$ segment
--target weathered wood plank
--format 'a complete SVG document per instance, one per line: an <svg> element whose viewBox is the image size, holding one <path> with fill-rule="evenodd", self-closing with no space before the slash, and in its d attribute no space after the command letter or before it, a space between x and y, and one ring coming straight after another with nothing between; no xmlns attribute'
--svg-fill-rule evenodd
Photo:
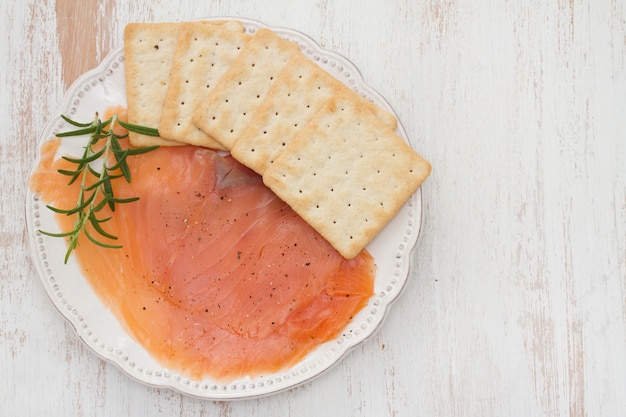
<svg viewBox="0 0 626 417"><path fill-rule="evenodd" d="M411 416L484 416L489 415L616 416L626 408L626 212L626 5L622 0L602 1L519 2L430 0L289 2L279 7L262 2L93 0L0 2L0 49L8 62L0 71L0 121L7 131L0 138L0 225L0 365L6 381L0 389L0 415L146 416L163 415L209 416L332 415ZM233 403L213 403L141 385L89 352L59 315L42 289L30 260L24 224L24 195L40 129L59 104L68 86L82 73L94 67L114 47L121 44L124 25L133 21L183 20L211 15L244 16L306 32L323 46L348 56L361 70L365 79L386 97L398 113L415 147L433 163L433 173L424 186L424 219L410 281L379 332L319 379L273 397Z"/></svg>

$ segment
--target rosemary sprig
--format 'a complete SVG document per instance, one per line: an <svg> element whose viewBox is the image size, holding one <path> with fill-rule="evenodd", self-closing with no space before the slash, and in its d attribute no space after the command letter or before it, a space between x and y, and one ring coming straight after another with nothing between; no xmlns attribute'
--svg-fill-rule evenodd
<svg viewBox="0 0 626 417"><path fill-rule="evenodd" d="M135 148L122 148L120 141L128 135L118 135L114 131L117 124L129 131L151 136L159 136L158 130L121 121L116 114L103 122L96 113L94 120L90 123L79 123L66 116L61 116L65 121L78 129L56 134L57 137L68 137L90 135L81 157L61 157L76 166L73 170L57 170L61 174L70 177L68 186L80 179L80 189L76 204L73 208L63 209L47 205L49 209L57 213L76 216L73 229L62 233L53 233L40 230L41 234L68 239L68 248L64 260L66 264L71 253L77 247L79 235L84 234L88 240L99 246L107 248L119 248L123 247L112 243L118 238L105 230L102 225L113 217L97 216L107 205L113 213L116 204L129 203L138 200L138 197L124 198L115 197L111 180L123 178L130 183L131 175L127 162L128 156L142 154L158 148L158 146ZM94 236L86 229L89 224L99 236ZM89 185L86 179L91 176L95 177L96 181Z"/></svg>

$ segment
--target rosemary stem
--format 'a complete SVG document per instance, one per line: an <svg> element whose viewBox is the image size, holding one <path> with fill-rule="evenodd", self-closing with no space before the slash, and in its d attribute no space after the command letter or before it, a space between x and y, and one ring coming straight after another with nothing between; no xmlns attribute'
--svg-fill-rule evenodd
<svg viewBox="0 0 626 417"><path fill-rule="evenodd" d="M101 224L107 221L112 217L98 217L97 213L108 205L113 212L115 205L135 201L139 198L116 198L113 191L112 180L119 177L124 177L128 183L131 179L129 167L126 161L127 156L141 154L155 149L159 146L154 146L121 150L118 139L125 136L119 136L113 131L118 125L129 131L150 136L159 136L157 129L122 122L115 113L108 120L101 121L97 112L91 124L85 124L74 121L66 116L61 116L64 120L79 129L57 134L58 137L81 136L90 135L81 158L62 157L68 161L77 165L76 171L61 169L57 171L61 174L71 176L70 185L81 176L80 185L76 206L72 209L61 209L49 206L52 211L76 216L73 231L58 233L52 233L40 230L44 234L55 237L68 237L68 248L65 258L66 264L71 253L78 244L78 239L81 234L85 235L89 241L106 248L120 248L121 246L108 243L108 239L114 240L118 238L102 228ZM95 230L104 240L96 239L87 229L90 222ZM96 152L94 148L101 139L106 139L102 149ZM100 170L94 169L92 164L103 162ZM95 177L93 184L88 185L87 176ZM111 160L115 160L115 165L110 165Z"/></svg>

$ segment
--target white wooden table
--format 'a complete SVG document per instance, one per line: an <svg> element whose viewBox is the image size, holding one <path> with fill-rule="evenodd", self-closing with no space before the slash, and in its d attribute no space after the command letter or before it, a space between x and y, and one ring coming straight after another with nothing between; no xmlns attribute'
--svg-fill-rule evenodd
<svg viewBox="0 0 626 417"><path fill-rule="evenodd" d="M1 173L0 242L0 416L387 416L619 416L626 410L626 7L624 0L514 1L481 0L468 2L446 0L342 1L160 1L9 0L0 2L0 51L4 61L0 74L0 155ZM409 283L379 332L323 376L294 390L261 399L219 403L186 397L172 391L147 387L131 379L87 349L47 299L28 254L24 215L24 196L40 130L61 101L68 86L121 42L125 24L136 21L186 20L205 16L242 16L303 31L325 47L345 55L360 68L366 81L384 95L396 110L416 149L433 163L433 174L423 186L424 219Z"/></svg>

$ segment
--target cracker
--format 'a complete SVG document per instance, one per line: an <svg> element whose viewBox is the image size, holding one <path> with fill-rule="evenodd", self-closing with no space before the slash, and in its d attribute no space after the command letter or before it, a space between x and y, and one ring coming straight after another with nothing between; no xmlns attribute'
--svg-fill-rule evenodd
<svg viewBox="0 0 626 417"><path fill-rule="evenodd" d="M229 149L249 122L265 98L266 94L293 54L299 51L297 44L280 38L270 30L262 28L256 31L213 90L203 101L194 113L192 120L195 125Z"/></svg>
<svg viewBox="0 0 626 417"><path fill-rule="evenodd" d="M124 43L128 122L148 127L158 128L166 94L169 77L177 40L178 23L134 23L126 26L124 34ZM132 146L147 146L154 145L171 146L182 145L182 143L161 138L142 135L130 132L128 137Z"/></svg>
<svg viewBox="0 0 626 417"><path fill-rule="evenodd" d="M380 119L394 128L397 122L394 116L351 90L322 68L303 54L298 53L291 58L268 92L266 98L255 113L250 122L232 146L231 152L237 160L262 175L267 168L278 156L289 142L328 100L335 95L354 94L354 100L377 114Z"/></svg>
<svg viewBox="0 0 626 417"><path fill-rule="evenodd" d="M418 188L430 173L432 167L388 126L383 123L366 107L357 102L352 95L336 95L319 111L311 121L289 144L263 175L264 183L294 209L300 216L323 236L345 258L353 258L374 238Z"/></svg>
<svg viewBox="0 0 626 417"><path fill-rule="evenodd" d="M265 170L284 148L293 136L298 133L315 114L334 94L336 85L334 79L317 65L301 54L296 54L291 59L268 92L267 96L256 112L247 126L232 147L231 152L235 159L262 175Z"/></svg>
<svg viewBox="0 0 626 417"><path fill-rule="evenodd" d="M206 97L240 52L248 38L241 22L233 20L226 21L203 21L182 23L178 33L176 51L173 60L170 78L159 127L159 131L162 137L194 145L217 149L225 149L222 145L194 125L191 118L199 103Z"/></svg>

